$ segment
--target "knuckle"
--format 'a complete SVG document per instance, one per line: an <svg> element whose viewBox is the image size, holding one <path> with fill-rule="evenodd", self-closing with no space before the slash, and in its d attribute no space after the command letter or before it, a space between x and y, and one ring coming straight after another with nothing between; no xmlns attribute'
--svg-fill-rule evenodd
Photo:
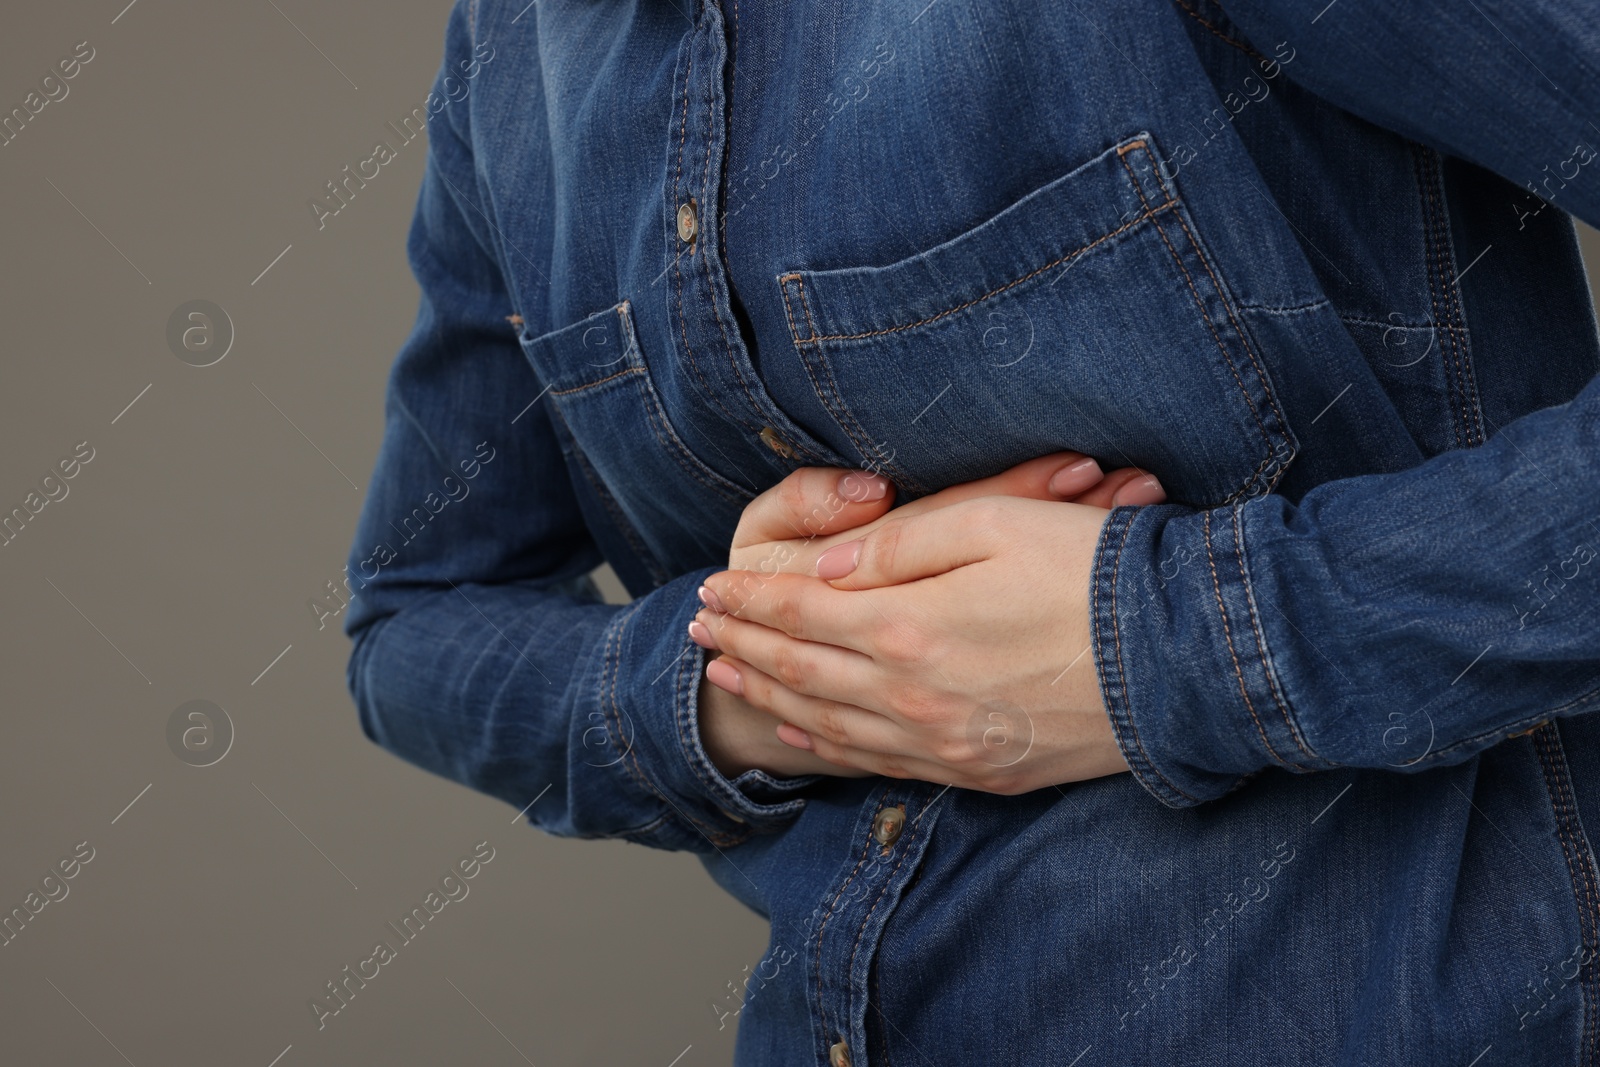
<svg viewBox="0 0 1600 1067"><path fill-rule="evenodd" d="M801 658L795 651L785 648L780 648L773 654L770 673L778 682L791 691L800 692L808 674Z"/></svg>
<svg viewBox="0 0 1600 1067"><path fill-rule="evenodd" d="M850 743L850 736L845 724L844 706L832 701L824 701L819 705L814 731L831 744L845 746Z"/></svg>
<svg viewBox="0 0 1600 1067"><path fill-rule="evenodd" d="M909 666L920 662L923 657L922 648L924 637L920 628L903 618L897 619L883 618L876 626L874 642L879 658L889 664L897 666Z"/></svg>
<svg viewBox="0 0 1600 1067"><path fill-rule="evenodd" d="M954 767L962 767L978 762L978 756L970 739L958 734L946 732L939 737L932 743L932 751L935 757L940 763Z"/></svg>
<svg viewBox="0 0 1600 1067"><path fill-rule="evenodd" d="M936 696L919 686L909 685L900 688L889 697L889 710L903 721L916 726L933 726L940 720L941 703Z"/></svg>
<svg viewBox="0 0 1600 1067"><path fill-rule="evenodd" d="M775 628L796 638L804 639L804 614L799 598L792 589L774 596L772 604L772 623Z"/></svg>
<svg viewBox="0 0 1600 1067"><path fill-rule="evenodd" d="M779 514L786 516L794 516L802 513L806 510L808 503L806 488L806 480L803 476L804 471L797 471L788 476L775 487L773 491Z"/></svg>
<svg viewBox="0 0 1600 1067"><path fill-rule="evenodd" d="M907 528L905 520L896 518L887 521L865 539L862 548L861 568L871 567L877 573L888 574L894 573L895 560L902 554Z"/></svg>
<svg viewBox="0 0 1600 1067"><path fill-rule="evenodd" d="M894 756L883 756L877 762L877 772L888 777L903 779L911 777L911 773L902 760Z"/></svg>

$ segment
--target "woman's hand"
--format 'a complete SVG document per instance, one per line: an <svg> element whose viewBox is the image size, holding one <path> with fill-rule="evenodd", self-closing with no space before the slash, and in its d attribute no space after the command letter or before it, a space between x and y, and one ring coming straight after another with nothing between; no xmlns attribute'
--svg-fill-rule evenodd
<svg viewBox="0 0 1600 1067"><path fill-rule="evenodd" d="M1012 497L978 497L903 518L896 511L863 536L839 542L816 560L816 578L780 572L753 582L736 572L719 573L706 582L708 607L696 617L695 639L725 654L707 667L707 680L786 722L780 736L842 767L1008 794L1127 770L1100 695L1090 649L1090 566L1106 508Z"/></svg>
<svg viewBox="0 0 1600 1067"><path fill-rule="evenodd" d="M832 546L859 539L889 522L891 485L878 475L809 467L796 472L749 504L742 518L730 554L730 569L748 572L736 576L743 590L753 591L777 574L814 574L817 558ZM1156 479L1131 467L1103 474L1094 461L1076 453L1060 453L1030 461L993 477L947 489L897 509L891 517L898 522L965 502L999 495L1055 502L1075 501L1100 507L1158 502L1166 497ZM846 764L824 741L821 755L804 749L808 736L790 726L774 731L773 715L734 693L702 679L699 729L712 762L730 778L755 766L776 774L824 773L856 776L882 772L863 764ZM978 743L989 763L1010 762L1026 745L1018 732L1027 726L1017 715L996 712L980 725ZM703 621L690 633L703 647L717 647ZM729 677L722 667L708 667L708 677ZM797 747L777 743L785 734Z"/></svg>

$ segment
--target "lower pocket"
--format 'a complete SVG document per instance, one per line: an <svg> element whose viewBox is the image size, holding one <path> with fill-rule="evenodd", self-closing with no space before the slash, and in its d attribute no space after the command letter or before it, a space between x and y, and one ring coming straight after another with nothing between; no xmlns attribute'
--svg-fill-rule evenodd
<svg viewBox="0 0 1600 1067"><path fill-rule="evenodd" d="M614 529L613 546L600 539L610 559L617 550L643 556L651 579L656 585L685 570L726 563L732 531L753 494L713 469L689 449L673 426L654 387L634 329L630 303L624 301L556 331L522 341L524 353L546 389L569 466L581 494L586 487L606 525Z"/></svg>

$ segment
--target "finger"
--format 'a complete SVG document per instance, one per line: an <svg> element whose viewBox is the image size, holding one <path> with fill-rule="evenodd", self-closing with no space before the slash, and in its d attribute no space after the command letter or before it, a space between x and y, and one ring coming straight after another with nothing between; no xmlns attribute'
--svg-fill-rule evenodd
<svg viewBox="0 0 1600 1067"><path fill-rule="evenodd" d="M915 515L986 496L1009 496L1043 500L1062 500L1092 488L1103 476L1101 468L1091 457L1079 452L1066 451L1050 454L1026 461L993 476L955 485L902 506L898 513L905 515Z"/></svg>
<svg viewBox="0 0 1600 1067"><path fill-rule="evenodd" d="M879 631L883 616L871 603L808 575L782 573L770 574L748 571L723 571L707 577L701 598L712 611L701 621L715 629L718 611L778 631L792 638L871 653L873 634Z"/></svg>
<svg viewBox="0 0 1600 1067"><path fill-rule="evenodd" d="M893 501L893 485L880 474L834 468L800 468L754 499L744 510L732 541L732 549L776 541L813 538L863 525L886 513Z"/></svg>
<svg viewBox="0 0 1600 1067"><path fill-rule="evenodd" d="M913 756L834 744L822 737L807 735L811 751L822 759L837 766L892 778L919 780L940 785L969 785L962 774L938 762Z"/></svg>
<svg viewBox="0 0 1600 1067"><path fill-rule="evenodd" d="M1167 494L1156 477L1138 468L1129 467L1114 470L1089 489L1072 497L1070 502L1105 508L1109 508L1121 505L1144 505L1164 502Z"/></svg>
<svg viewBox="0 0 1600 1067"><path fill-rule="evenodd" d="M853 538L852 532L880 520L888 508L890 498L866 500L863 495L873 492L867 472L843 472L830 468L807 468L796 472L748 505L732 544L734 567L771 573L813 574L816 559L831 546ZM1027 461L990 477L956 485L901 506L896 513L900 517L922 514L968 500L989 496L1011 496L1042 500L1062 500L1092 489L1104 475L1095 460L1079 452L1058 452ZM741 553L756 548L761 554L754 558Z"/></svg>
<svg viewBox="0 0 1600 1067"><path fill-rule="evenodd" d="M962 502L927 514L902 519L894 515L862 538L834 546L817 558L816 575L844 590L872 589L930 577L990 558L1005 519L1006 500L992 497Z"/></svg>
<svg viewBox="0 0 1600 1067"><path fill-rule="evenodd" d="M885 672L862 652L811 641L799 640L768 626L704 609L696 615L690 636L697 643L745 661L796 692L811 696L854 703L881 712L885 701L868 699L866 695L886 690Z"/></svg>
<svg viewBox="0 0 1600 1067"><path fill-rule="evenodd" d="M836 746L865 749L881 753L906 755L913 751L915 740L903 727L886 717L854 705L798 693L746 661L725 654L707 664L707 680L736 694L753 706L801 730L808 739L821 738Z"/></svg>

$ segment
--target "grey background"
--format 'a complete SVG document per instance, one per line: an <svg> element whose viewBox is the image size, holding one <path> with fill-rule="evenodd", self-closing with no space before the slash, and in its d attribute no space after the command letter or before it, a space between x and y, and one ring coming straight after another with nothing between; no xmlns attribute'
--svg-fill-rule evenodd
<svg viewBox="0 0 1600 1067"><path fill-rule="evenodd" d="M714 1013L766 944L766 925L716 889L695 860L617 843L558 842L514 822L511 808L410 768L364 740L342 682L347 644L335 621L320 631L306 602L338 578L380 435L383 377L416 312L403 246L426 149L415 141L319 233L306 202L425 96L439 59L446 0L319 5L303 0L207 4L195 0L75 1L10 9L0 41L0 113L8 113L79 40L98 54L0 155L0 305L7 351L0 394L0 512L10 511L81 440L97 455L0 556L4 743L0 743L0 913L19 905L53 863L87 840L97 855L0 957L0 1060L9 1063L306 1065L465 1063L703 1065L729 1062L733 1030ZM307 1001L346 965L355 965L450 864L483 839L497 852L470 887L319 1033ZM192 368L167 350L168 314L193 298L219 303L238 330L232 351L216 366ZM228 755L211 767L187 766L167 746L168 717L195 698L221 704L238 732Z"/></svg>
<svg viewBox="0 0 1600 1067"><path fill-rule="evenodd" d="M618 843L556 841L518 822L512 808L409 767L364 739L343 683L348 643L334 622L321 632L306 602L339 573L381 434L383 378L417 310L403 245L427 149L416 140L319 233L306 202L425 97L440 60L446 0L366 2L139 0L114 23L126 0L9 6L0 40L0 113L9 113L57 60L88 39L97 55L0 155L0 302L6 350L0 394L0 511L10 511L81 440L97 455L0 555L6 641L0 644L0 912L18 905L53 863L87 839L97 855L12 943L0 949L0 1063L266 1066L291 1045L278 1064L642 1064L699 1067L731 1060L733 1021L721 1030L711 1008L765 949L767 925L717 889L695 859ZM497 856L321 1033L306 1002L347 964L354 966L456 859L486 838ZM195 297L215 301L231 315L238 339L222 362L200 370L176 359L165 342L168 314ZM213 767L189 767L167 748L167 718L192 698L221 704L238 731L232 750Z"/></svg>

